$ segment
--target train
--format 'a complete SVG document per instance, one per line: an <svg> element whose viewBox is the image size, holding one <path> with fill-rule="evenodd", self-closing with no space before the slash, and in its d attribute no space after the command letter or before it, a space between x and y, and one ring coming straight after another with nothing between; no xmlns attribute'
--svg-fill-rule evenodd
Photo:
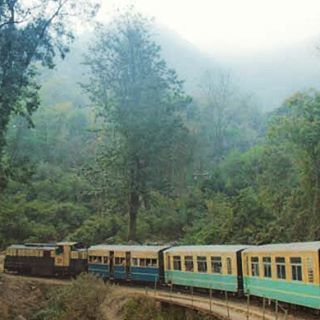
<svg viewBox="0 0 320 320"><path fill-rule="evenodd" d="M105 244L95 245L85 249L80 243L72 242L63 242L55 244L34 244L12 245L7 248L5 257L4 268L6 272L44 276L75 276L82 272L89 272L105 280L123 281L134 283L147 283L157 285L178 286L220 291L240 295L253 296L320 310L320 241L306 242L252 246L246 245L192 245L188 246L150 245L111 245Z"/></svg>

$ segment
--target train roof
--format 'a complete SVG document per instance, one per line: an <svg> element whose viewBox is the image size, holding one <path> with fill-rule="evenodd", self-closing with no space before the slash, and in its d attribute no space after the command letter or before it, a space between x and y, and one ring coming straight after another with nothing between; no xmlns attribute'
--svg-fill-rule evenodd
<svg viewBox="0 0 320 320"><path fill-rule="evenodd" d="M319 251L320 249L320 241L317 241L313 242L295 242L291 243L273 244L263 245L257 246L253 246L246 249L245 252L288 252L315 251Z"/></svg>
<svg viewBox="0 0 320 320"><path fill-rule="evenodd" d="M47 250L54 250L58 247L56 245L52 244L26 244L28 245L20 244L13 244L15 245L11 245L7 248L12 249L21 249L32 250L36 249Z"/></svg>
<svg viewBox="0 0 320 320"><path fill-rule="evenodd" d="M68 246L72 246L78 244L78 242L68 241L65 241L57 243L57 245L62 246L67 245Z"/></svg>
<svg viewBox="0 0 320 320"><path fill-rule="evenodd" d="M170 246L166 246L144 245L108 245L100 244L102 245L97 245L89 247L88 251L93 250L111 251L134 252L158 252L162 250L166 249Z"/></svg>
<svg viewBox="0 0 320 320"><path fill-rule="evenodd" d="M224 253L222 252L227 252L231 253L240 251L245 249L249 247L246 245L192 245L190 246L176 246L168 249L164 252L176 253L183 252L201 253L202 252L219 252Z"/></svg>
<svg viewBox="0 0 320 320"><path fill-rule="evenodd" d="M24 243L23 245L27 246L28 247L55 247L58 245L55 243Z"/></svg>

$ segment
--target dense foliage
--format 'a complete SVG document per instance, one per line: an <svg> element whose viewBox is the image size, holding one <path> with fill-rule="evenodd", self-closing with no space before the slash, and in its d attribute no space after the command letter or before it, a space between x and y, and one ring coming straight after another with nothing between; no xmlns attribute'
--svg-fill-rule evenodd
<svg viewBox="0 0 320 320"><path fill-rule="evenodd" d="M72 29L70 25L70 19L76 15L80 17L92 17L95 13L97 6L94 1L54 0L37 0L30 3L19 0L0 0L0 109L1 113L0 122L0 161L0 181L0 192L5 184L8 176L8 167L3 164L3 154L6 141L5 136L12 115L18 115L26 119L29 126L33 125L31 116L37 109L40 103L38 93L40 87L36 80L37 70L37 65L50 68L54 68L54 59L57 53L63 58L69 50L70 43L73 39Z"/></svg>
<svg viewBox="0 0 320 320"><path fill-rule="evenodd" d="M106 318L101 307L105 300L111 296L111 287L105 284L102 279L99 279L89 274L81 274L77 279L72 281L70 285L61 286L56 288L52 288L47 294L47 298L43 303L39 305L39 310L35 311L31 319L34 320L84 320L88 319L97 320L102 320Z"/></svg>
<svg viewBox="0 0 320 320"><path fill-rule="evenodd" d="M182 307L172 306L174 305L166 306L160 306L152 299L144 297L135 297L137 298L132 298L127 301L123 308L123 319L126 320L208 320L213 319L212 317L203 315L196 311L187 309Z"/></svg>
<svg viewBox="0 0 320 320"><path fill-rule="evenodd" d="M59 62L57 72L43 72L39 81L43 85L40 93L42 105L33 115L34 128L30 129L28 120L21 114L11 118L6 131L7 144L2 161L3 168L11 171L6 189L0 196L0 246L4 247L9 243L27 241L52 241L70 238L83 241L88 244L102 242L125 242L128 237L139 242L224 243L247 243L256 244L281 241L320 240L320 146L320 93L316 91L298 93L287 99L282 106L268 114L262 114L256 102L247 95L239 91L230 74L216 70L207 70L200 84L201 94L191 100L183 91L183 84L161 58L161 50L153 40L150 23L136 13L127 13L116 20L107 28L99 27L84 60L86 66L80 64L79 47L67 62ZM80 80L79 70L86 72L88 76ZM82 90L77 83L78 79L83 83Z"/></svg>

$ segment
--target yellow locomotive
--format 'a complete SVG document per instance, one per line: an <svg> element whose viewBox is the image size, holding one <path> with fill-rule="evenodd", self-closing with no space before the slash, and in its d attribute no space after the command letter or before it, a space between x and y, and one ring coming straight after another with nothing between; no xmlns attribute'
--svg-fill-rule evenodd
<svg viewBox="0 0 320 320"><path fill-rule="evenodd" d="M4 268L6 272L12 272L22 274L46 276L59 276L59 277L76 275L87 270L87 251L80 243L74 242L61 242L56 244L42 244L38 243L34 244L14 245L9 246L6 251L6 255L4 263Z"/></svg>

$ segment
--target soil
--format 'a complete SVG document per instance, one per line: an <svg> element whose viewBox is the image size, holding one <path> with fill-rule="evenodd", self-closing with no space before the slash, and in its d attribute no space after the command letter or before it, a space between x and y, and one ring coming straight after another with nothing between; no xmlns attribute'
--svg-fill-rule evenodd
<svg viewBox="0 0 320 320"><path fill-rule="evenodd" d="M32 315L33 311L37 308L39 304L44 298L48 289L53 285L51 284L43 283L39 281L33 280L21 281L20 277L7 277L0 273L0 310L1 320L18 319L28 319Z"/></svg>

